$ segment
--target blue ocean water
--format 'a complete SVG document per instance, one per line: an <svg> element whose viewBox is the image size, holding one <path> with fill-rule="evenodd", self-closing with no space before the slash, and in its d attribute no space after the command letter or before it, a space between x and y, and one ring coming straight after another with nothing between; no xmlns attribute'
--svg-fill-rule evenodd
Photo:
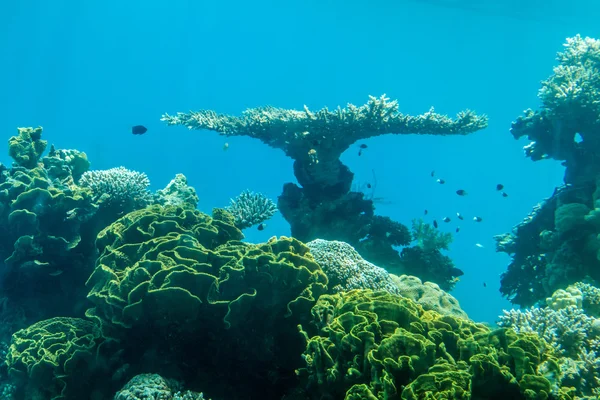
<svg viewBox="0 0 600 400"><path fill-rule="evenodd" d="M452 115L466 108L489 115L489 128L466 137L385 136L367 140L368 149L359 157L354 146L341 158L356 174L357 182L373 182L373 170L377 181L378 213L407 224L428 209L428 220L461 214L482 216L482 224L464 220L448 254L465 273L452 293L472 319L491 322L510 304L499 295L499 277L509 262L508 256L496 253L492 236L507 232L562 181L564 170L556 160L534 163L522 155L526 141L515 141L509 133L510 124L526 108L537 108L540 82L552 73L556 53L567 38L576 35L599 37L600 6L596 1L542 2L444 0L383 2L335 1L272 2L268 1L238 2L171 1L35 2L4 2L0 7L0 130L8 138L20 126L43 126L45 138L59 147L85 150L95 170L120 166L147 173L154 189L163 188L176 173L184 173L199 193L201 211L225 205L245 188L276 198L285 182L294 182L292 163L283 153L245 137L223 138L212 132L165 126L160 120L162 113L203 109L238 115L247 108L265 105L301 109L304 104L313 109L365 103L369 95L398 98L401 112L420 115L434 105L437 112ZM274 235L289 235L289 226L279 214L261 231L246 231L247 241L260 242ZM143 136L131 136L130 127L141 123L149 129ZM5 139L0 141L0 161L9 164ZM494 190L497 183L503 183L510 197L503 198ZM448 183L437 185L429 175L432 169ZM467 197L455 196L455 189L467 189ZM440 225L443 230L454 231L454 223Z"/></svg>

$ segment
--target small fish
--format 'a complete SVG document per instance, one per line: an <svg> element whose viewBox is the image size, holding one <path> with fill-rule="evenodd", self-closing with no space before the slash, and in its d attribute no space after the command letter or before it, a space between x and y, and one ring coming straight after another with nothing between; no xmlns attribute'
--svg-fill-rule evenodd
<svg viewBox="0 0 600 400"><path fill-rule="evenodd" d="M431 177L434 177L435 176L435 172L433 169L431 172Z"/></svg>
<svg viewBox="0 0 600 400"><path fill-rule="evenodd" d="M482 218L477 216L473 218L473 221L478 222L482 222Z"/></svg>
<svg viewBox="0 0 600 400"><path fill-rule="evenodd" d="M502 196L504 197L508 197L508 194L506 192L502 192Z"/></svg>
<svg viewBox="0 0 600 400"><path fill-rule="evenodd" d="M436 182L440 184L445 184L445 180L441 179L437 179Z"/></svg>
<svg viewBox="0 0 600 400"><path fill-rule="evenodd" d="M428 210L426 208L424 211L424 215L427 215L428 214Z"/></svg>
<svg viewBox="0 0 600 400"><path fill-rule="evenodd" d="M460 227L457 227L455 231L457 234L460 230Z"/></svg>
<svg viewBox="0 0 600 400"><path fill-rule="evenodd" d="M145 126L141 125L137 125L132 127L132 134L137 135L141 135L147 132L147 128Z"/></svg>
<svg viewBox="0 0 600 400"><path fill-rule="evenodd" d="M64 271L62 270L55 270L57 271L50 272L49 275L54 277L57 276L61 275Z"/></svg>
<svg viewBox="0 0 600 400"><path fill-rule="evenodd" d="M229 143L227 142L225 143L224 143L223 147L223 151L227 151L229 148Z"/></svg>
<svg viewBox="0 0 600 400"><path fill-rule="evenodd" d="M476 243L475 246L479 248L484 248L484 246L482 244L478 243Z"/></svg>
<svg viewBox="0 0 600 400"><path fill-rule="evenodd" d="M263 231L266 227L266 224L264 223L260 223L257 228L259 231Z"/></svg>
<svg viewBox="0 0 600 400"><path fill-rule="evenodd" d="M486 282L483 282L483 287L486 288L487 286Z"/></svg>
<svg viewBox="0 0 600 400"><path fill-rule="evenodd" d="M464 220L464 218L461 214L457 212L456 215L459 220Z"/></svg>
<svg viewBox="0 0 600 400"><path fill-rule="evenodd" d="M372 185L369 183L368 182L366 186L368 186L366 187L370 189L371 187L372 189Z"/></svg>
<svg viewBox="0 0 600 400"><path fill-rule="evenodd" d="M460 189L456 191L456 194L460 196L466 196L467 194L466 190Z"/></svg>
<svg viewBox="0 0 600 400"><path fill-rule="evenodd" d="M433 221L433 226L436 228L438 228L438 224L436 220Z"/></svg>
<svg viewBox="0 0 600 400"><path fill-rule="evenodd" d="M497 184L496 186L496 190L499 191L501 191L504 187L504 185L502 184Z"/></svg>
<svg viewBox="0 0 600 400"><path fill-rule="evenodd" d="M452 220L448 217L444 217L443 220L443 222L448 223Z"/></svg>
<svg viewBox="0 0 600 400"><path fill-rule="evenodd" d="M359 147L358 157L362 155L362 151L368 147L366 144L361 144Z"/></svg>

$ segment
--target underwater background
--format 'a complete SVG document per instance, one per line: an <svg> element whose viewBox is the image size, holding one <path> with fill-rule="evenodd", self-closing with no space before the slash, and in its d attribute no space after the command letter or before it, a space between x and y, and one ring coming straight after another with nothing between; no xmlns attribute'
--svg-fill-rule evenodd
<svg viewBox="0 0 600 400"><path fill-rule="evenodd" d="M238 116L246 109L269 105L286 109L315 110L365 104L371 96L397 100L400 113L421 115L434 106L437 113L453 116L467 108L490 119L486 128L468 135L384 135L359 141L342 154L341 161L355 173L353 184L362 191L367 184L378 214L410 227L413 219L438 222L440 231L455 235L446 254L462 272L451 293L473 321L495 325L503 310L515 307L500 293L500 277L512 260L506 253L497 253L494 236L509 232L562 183L566 168L554 159L533 162L523 154L528 139L515 140L509 129L526 108L538 109L540 83L551 75L567 37L600 37L600 3L593 1L496 1L443 0L368 2L361 1L239 2L106 0L102 2L32 1L6 2L0 6L0 130L7 140L0 140L0 162L10 167L8 138L17 132L15 128L43 126L43 139L60 148L85 151L94 171L122 167L147 174L151 192L163 188L180 172L199 195L198 210L208 213L215 207L225 207L246 188L276 201L285 183L296 182L292 160L280 150L245 136L225 137L210 131L167 126L160 116L203 109ZM247 243L263 243L273 236L291 236L290 224L278 212L258 230L255 226L243 231ZM149 130L141 135L131 135L131 127L142 124ZM495 188L502 183L507 197ZM468 192L465 196L456 195L458 189ZM466 218L458 222L457 211Z"/></svg>

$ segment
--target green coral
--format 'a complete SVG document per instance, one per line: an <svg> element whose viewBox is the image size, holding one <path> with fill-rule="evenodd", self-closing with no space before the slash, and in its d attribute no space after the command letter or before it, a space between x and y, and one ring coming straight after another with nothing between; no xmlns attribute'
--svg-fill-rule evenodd
<svg viewBox="0 0 600 400"><path fill-rule="evenodd" d="M443 250L447 250L453 239L452 234L448 232L441 232L429 224L425 223L422 219L414 219L412 222L412 237L418 247L426 251Z"/></svg>
<svg viewBox="0 0 600 400"><path fill-rule="evenodd" d="M106 372L101 368L110 366L104 357L104 350L109 348L110 341L104 337L99 327L91 322L76 318L61 318L57 317L39 322L25 329L20 330L13 334L11 345L6 358L9 375L17 385L18 391L17 397L27 400L42 399L58 400L63 399L84 398L86 393L91 393L90 386L94 377L101 376ZM103 382L102 386L110 386Z"/></svg>
<svg viewBox="0 0 600 400"><path fill-rule="evenodd" d="M35 291L41 297L52 285L52 291L56 292L56 278L67 281L71 278L82 282L86 279L79 274L89 274L83 267L93 253L89 252L93 238L88 235L84 224L94 216L97 210L88 191L77 188L52 184L44 168L38 167L29 170L19 167L0 173L0 258L6 265L6 275L3 281L3 291L9 295L18 295L23 292L23 284Z"/></svg>
<svg viewBox="0 0 600 400"><path fill-rule="evenodd" d="M308 326L303 332L308 343L304 355L306 366L297 372L307 383L309 392L316 396L351 399L365 398L376 399L546 399L557 386L558 366L545 342L535 335L518 335L510 329L491 330L483 325L459 318L444 316L432 311L425 311L413 301L385 292L355 290L345 293L321 296L312 310L314 328Z"/></svg>
<svg viewBox="0 0 600 400"><path fill-rule="evenodd" d="M41 139L42 131L41 126L36 128L18 128L18 135L14 136L9 139L9 155L15 160L16 164L25 168L31 169L36 167L47 145L47 141Z"/></svg>
<svg viewBox="0 0 600 400"><path fill-rule="evenodd" d="M326 290L327 279L305 245L295 239L283 237L257 245L240 242L243 234L231 224L231 216L223 210L214 213L215 218L194 210L172 207L153 206L126 215L98 234L97 245L100 254L95 270L87 282L89 298L94 305L86 314L101 323L104 328L126 341L133 337L132 349L149 340L163 359L156 362L166 364L176 357L185 357L187 365L180 365L183 374L197 374L210 366L210 383L214 391L219 379L226 379L232 391L255 390L256 384L270 376L293 376L294 369L300 365L303 344L296 325L306 321L318 296ZM286 389L283 381L274 385L274 391Z"/></svg>

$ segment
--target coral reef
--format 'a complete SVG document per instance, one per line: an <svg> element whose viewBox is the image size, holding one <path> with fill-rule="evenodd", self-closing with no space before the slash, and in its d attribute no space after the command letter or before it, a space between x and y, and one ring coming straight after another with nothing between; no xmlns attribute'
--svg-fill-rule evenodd
<svg viewBox="0 0 600 400"><path fill-rule="evenodd" d="M202 111L163 116L162 120L169 125L182 125L190 129L215 131L226 136L246 136L255 138L272 147L282 150L294 160L294 172L299 184L289 183L285 184L277 205L284 218L290 223L293 237L306 242L316 239L339 240L350 244L367 260L387 269L392 269L401 265L400 256L394 247L407 244L410 240L410 235L406 227L387 218L374 215L373 199L366 199L363 193L351 191L353 174L340 160L340 155L358 141L385 134L465 135L487 127L487 117L468 111L460 112L454 120L431 110L419 116L409 116L398 111L398 102L382 97L370 97L366 105L358 106L350 105L331 111L326 108L313 112L306 107L301 111L267 107L248 109L240 117L218 114L213 111Z"/></svg>
<svg viewBox="0 0 600 400"><path fill-rule="evenodd" d="M559 64L548 79L543 82L539 94L542 106L540 111L525 110L525 116L519 117L510 130L516 139L526 135L532 142L525 147L526 155L535 160L550 158L563 161L566 167L565 182L575 184L593 179L600 173L600 164L596 154L599 146L596 133L600 127L600 81L598 73L600 66L600 40L577 36L567 39L564 52L559 52L557 58Z"/></svg>
<svg viewBox="0 0 600 400"><path fill-rule="evenodd" d="M260 193L255 193L245 189L241 194L234 199L230 199L230 205L225 209L235 217L235 225L242 230L261 223L271 218L277 211L277 207L275 203L264 195Z"/></svg>
<svg viewBox="0 0 600 400"><path fill-rule="evenodd" d="M597 200L600 196L596 181L600 175L600 166L598 133L600 126L600 82L598 71L600 67L600 41L578 35L567 40L564 51L557 54L559 65L555 67L552 75L544 81L538 95L542 104L539 111L528 110L512 124L511 132L516 139L526 136L532 141L525 148L525 154L534 161L547 158L562 160L566 169L564 179L566 185L557 189L551 198L539 205L528 219L513 229L513 233L497 237L498 249L512 255L512 261L502 279L501 292L517 305L529 306L548 297L556 290L586 278L596 283L600 280L598 260L600 221Z"/></svg>
<svg viewBox="0 0 600 400"><path fill-rule="evenodd" d="M130 353L125 356L137 364L143 358L143 365L157 373L168 372L171 377L175 369L181 380L193 380L212 396L244 395L253 398L259 394L273 399L288 390L288 382L295 380L293 370L300 365L303 342L297 331L297 325L307 321L311 308L320 294L326 291L327 278L310 254L309 249L298 240L282 237L257 245L238 242L244 236L231 222L234 218L224 210L209 216L193 210L155 205L126 215L98 234L97 244L100 255L95 270L88 280L89 298L94 305L86 314L123 343Z"/></svg>
<svg viewBox="0 0 600 400"><path fill-rule="evenodd" d="M307 328L303 326L307 341L304 357L306 365L297 372L305 382L312 398L353 399L440 399L444 398L463 399L544 399L564 391L555 379L559 370L551 348L536 335L518 334L508 329L490 330L483 325L458 318L440 315L433 311L425 311L411 300L384 292L375 292L367 290L355 290L345 293L321 296L312 310L313 324Z"/></svg>

